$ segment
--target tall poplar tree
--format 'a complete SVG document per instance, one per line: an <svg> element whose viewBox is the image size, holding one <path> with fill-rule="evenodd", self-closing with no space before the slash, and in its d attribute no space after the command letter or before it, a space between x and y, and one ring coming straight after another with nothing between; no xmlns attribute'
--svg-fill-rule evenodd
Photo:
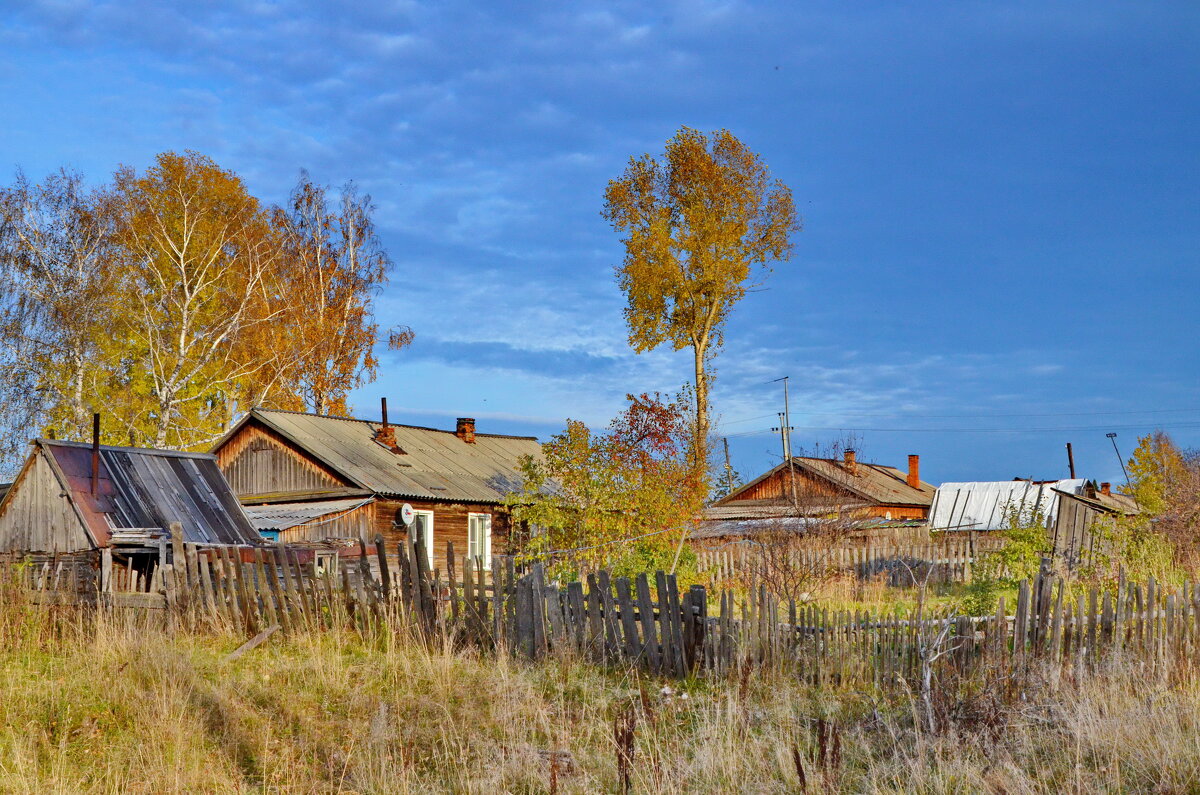
<svg viewBox="0 0 1200 795"><path fill-rule="evenodd" d="M778 179L772 180L762 159L727 130L718 130L710 136L684 126L668 141L661 161L648 154L631 158L623 174L607 185L603 215L622 236L625 258L615 275L628 303L624 311L631 345L639 354L667 343L675 350L692 349L695 391L693 453L698 468L706 461L713 356L723 343L724 325L736 303L769 271L771 262L786 260L792 251L791 234L800 228L790 189Z"/></svg>

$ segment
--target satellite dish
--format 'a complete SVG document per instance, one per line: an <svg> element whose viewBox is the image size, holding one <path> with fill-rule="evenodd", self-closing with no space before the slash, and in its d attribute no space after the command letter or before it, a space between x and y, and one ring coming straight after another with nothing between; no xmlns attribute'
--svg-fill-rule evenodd
<svg viewBox="0 0 1200 795"><path fill-rule="evenodd" d="M412 506L407 503L403 503L400 509L399 514L401 520L405 526L411 527L415 519L415 512Z"/></svg>

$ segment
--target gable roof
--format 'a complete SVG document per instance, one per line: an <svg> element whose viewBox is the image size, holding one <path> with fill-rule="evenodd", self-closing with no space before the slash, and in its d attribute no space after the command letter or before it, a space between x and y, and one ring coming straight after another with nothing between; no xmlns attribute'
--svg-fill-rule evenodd
<svg viewBox="0 0 1200 795"><path fill-rule="evenodd" d="M150 528L166 530L172 521L182 524L184 541L195 543L247 545L262 542L217 466L215 457L209 454L101 445L99 449L100 464L94 496L92 490L91 444L37 438L32 455L44 454L73 507L95 544L101 547L109 545L112 529ZM20 486L19 480L4 497L8 500Z"/></svg>
<svg viewBox="0 0 1200 795"><path fill-rule="evenodd" d="M541 447L536 438L480 433L476 433L474 443L465 442L452 431L415 426L389 424L403 453L397 453L374 440L381 423L366 420L296 412L255 408L241 418L213 449L217 451L249 422L257 422L277 433L356 486L382 496L417 499L489 503L501 502L507 494L520 488L523 481L517 462L524 455L541 456Z"/></svg>
<svg viewBox="0 0 1200 795"><path fill-rule="evenodd" d="M908 485L906 473L894 467L858 461L856 465L856 473L852 475L843 460L794 456L791 461L798 470L826 481L870 504L927 507L931 504L936 488L922 480L920 489ZM784 462L718 501L715 505L725 505L737 500L738 496L785 469L788 462Z"/></svg>

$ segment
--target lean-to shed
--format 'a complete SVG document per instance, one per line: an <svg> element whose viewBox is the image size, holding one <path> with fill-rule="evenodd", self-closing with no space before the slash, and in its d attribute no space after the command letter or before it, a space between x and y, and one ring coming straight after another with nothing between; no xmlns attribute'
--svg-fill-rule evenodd
<svg viewBox="0 0 1200 795"><path fill-rule="evenodd" d="M35 439L24 466L0 502L0 552L44 554L67 553L101 549L141 535L161 534L175 521L182 525L184 541L202 544L250 545L263 543L219 469L215 457L208 454L100 445L93 459L93 446L83 443Z"/></svg>

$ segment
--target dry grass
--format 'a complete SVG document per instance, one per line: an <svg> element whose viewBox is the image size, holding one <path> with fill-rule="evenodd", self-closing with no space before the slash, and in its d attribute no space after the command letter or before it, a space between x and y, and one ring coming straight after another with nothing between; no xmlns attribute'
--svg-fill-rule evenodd
<svg viewBox="0 0 1200 795"><path fill-rule="evenodd" d="M531 666L460 650L423 648L388 636L364 639L351 632L274 638L229 665L222 659L245 639L239 636L172 634L152 625L9 605L0 610L0 655L5 675L0 681L0 792L550 792L550 751L569 751L557 777L558 793L615 792L618 780L614 722L621 713L636 718L632 792L799 792L801 768L812 792L1200 792L1200 688L1192 676L1170 681L1132 674L1092 676L1083 685L998 682L968 682L940 700L944 729L935 736L921 730L911 699L858 692L816 691L797 682L756 673L720 683L688 682L662 693L663 683L564 659Z"/></svg>

